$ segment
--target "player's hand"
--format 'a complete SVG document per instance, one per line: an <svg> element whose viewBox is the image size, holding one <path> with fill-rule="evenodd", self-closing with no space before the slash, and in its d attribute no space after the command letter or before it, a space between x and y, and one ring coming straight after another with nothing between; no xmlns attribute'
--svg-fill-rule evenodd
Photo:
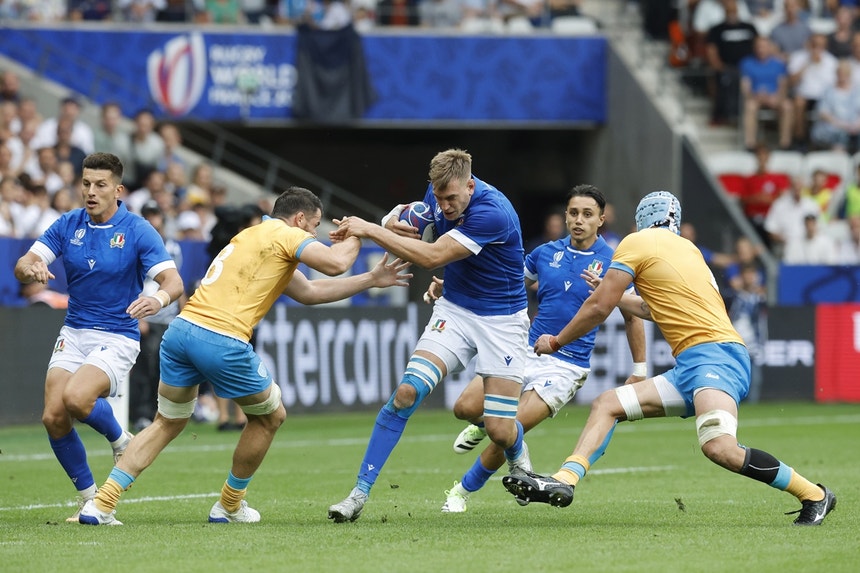
<svg viewBox="0 0 860 573"><path fill-rule="evenodd" d="M539 356L545 354L551 354L555 352L551 343L551 341L554 337L553 335L543 334L538 338L533 346L534 352Z"/></svg>
<svg viewBox="0 0 860 573"><path fill-rule="evenodd" d="M349 216L339 220L333 218L333 223L337 225L337 229L330 233L330 237L333 241L338 240L343 240L352 236L360 238L366 237L369 230L373 224L368 222L361 218L356 216Z"/></svg>
<svg viewBox="0 0 860 573"><path fill-rule="evenodd" d="M24 273L25 275L25 282L38 282L46 285L50 279L54 279L55 275L48 269L48 267L43 260L40 259L28 266Z"/></svg>
<svg viewBox="0 0 860 573"><path fill-rule="evenodd" d="M585 269L580 276L580 277L584 279L589 286L592 292L599 286L603 279L600 275L588 269Z"/></svg>
<svg viewBox="0 0 860 573"><path fill-rule="evenodd" d="M431 304L441 297L444 280L433 276L427 290L423 296L424 303Z"/></svg>
<svg viewBox="0 0 860 573"><path fill-rule="evenodd" d="M639 376L633 375L631 374L625 381L625 385L633 384L639 382L646 380L646 376Z"/></svg>
<svg viewBox="0 0 860 573"><path fill-rule="evenodd" d="M393 223L389 223L388 229L400 236L415 239L419 239L421 238L419 234L418 229L403 221L398 220Z"/></svg>
<svg viewBox="0 0 860 573"><path fill-rule="evenodd" d="M155 296L144 296L142 295L130 304L126 311L132 318L139 319L154 315L162 309L161 303Z"/></svg>
<svg viewBox="0 0 860 573"><path fill-rule="evenodd" d="M389 253L384 253L382 257L370 272L373 277L374 286L382 288L393 286L409 287L409 280L413 277L412 273L404 272L410 267L411 263L396 258L388 264Z"/></svg>

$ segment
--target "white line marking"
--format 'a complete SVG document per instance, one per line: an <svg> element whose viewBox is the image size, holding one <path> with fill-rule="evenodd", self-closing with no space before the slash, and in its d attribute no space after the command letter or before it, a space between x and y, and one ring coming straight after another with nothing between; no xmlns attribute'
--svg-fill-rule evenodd
<svg viewBox="0 0 860 573"><path fill-rule="evenodd" d="M156 501L173 501L191 499L203 498L207 497L211 498L219 496L220 492L192 494L174 496L154 496L126 499L123 500L122 504L151 502ZM77 507L77 502L62 502L64 503L41 504L31 504L22 506L8 507L0 507L0 511L21 511L50 508L65 507Z"/></svg>

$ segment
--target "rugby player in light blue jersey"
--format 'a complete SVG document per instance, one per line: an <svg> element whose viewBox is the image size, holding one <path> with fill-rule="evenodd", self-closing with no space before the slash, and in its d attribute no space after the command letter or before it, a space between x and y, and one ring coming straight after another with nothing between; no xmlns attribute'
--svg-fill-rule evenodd
<svg viewBox="0 0 860 573"><path fill-rule="evenodd" d="M424 399L448 373L459 371L476 355L476 373L483 378L483 405L487 434L515 464L524 458L522 425L516 421L516 412L523 379L529 322L523 269L524 253L519 219L509 200L497 189L473 176L471 156L463 150L451 149L439 153L430 161L429 184L424 199L433 211L438 239L432 243L416 240L417 232L397 218L403 206L398 206L379 226L356 217L345 217L331 236L342 239L351 235L370 239L396 256L426 269L445 267L443 291L408 363L399 385L378 414L353 490L345 499L329 508L328 517L336 522L354 521L359 517L378 475L400 438L408 420Z"/></svg>
<svg viewBox="0 0 860 573"><path fill-rule="evenodd" d="M639 203L635 215L637 231L622 239L603 278L592 277L595 290L568 324L554 335L542 334L534 344L536 354L553 354L603 321L616 305L645 319L653 320L660 328L677 362L674 368L652 378L604 392L592 404L588 419L572 454L552 477L517 471L502 479L504 486L522 502L535 501L563 507L572 503L574 487L590 468L590 459L617 421L670 416L686 417L695 416L698 439L702 453L717 465L795 496L801 504L794 525L819 526L836 504L836 496L828 488L812 482L769 453L738 443L738 404L748 395L750 384L750 358L744 343L729 319L714 278L697 247L680 236L681 208L676 196L663 190L646 195ZM631 278L639 295L624 294Z"/></svg>
<svg viewBox="0 0 860 573"><path fill-rule="evenodd" d="M54 346L45 381L45 401L42 419L55 455L76 488L80 497L78 511L66 521L76 522L84 503L95 496L97 490L82 441L73 426L74 419L83 422L105 436L111 444L116 461L122 455L132 435L118 424L106 397L115 395L118 383L127 376L139 352L139 319L155 314L182 294L183 282L158 232L143 218L130 212L119 198L123 191L123 165L115 155L95 152L84 159L81 191L84 207L70 211L55 221L18 261L15 268L15 277L23 283L37 282L46 283L54 277L47 266L61 256L68 283L69 303L66 318ZM156 281L160 289L151 296L141 296L146 276Z"/></svg>
<svg viewBox="0 0 860 573"><path fill-rule="evenodd" d="M605 197L595 186L579 184L567 194L564 215L568 236L538 246L526 256L525 273L527 286L537 283L538 308L529 333L529 345L533 344L541 333L558 331L566 325L589 295L591 287L582 275L587 271L602 276L609 267L613 250L598 233L604 221ZM525 377L517 415L526 432L550 417L555 417L563 406L571 401L590 373L590 362L597 330L597 325L592 330L569 343L556 354L539 356L529 350L525 368ZM457 513L466 511L469 496L480 489L505 462L503 452L496 444L490 443L458 483L447 492L442 512ZM458 453L470 452L485 436L480 382L476 377L467 386L454 405L455 417L473 422L457 436L453 449ZM625 382L630 383L645 380L645 333L642 319L623 311L629 348L634 362L633 374ZM612 434L610 430L602 445L591 457L596 460L603 454ZM435 287L431 287L427 297L434 298ZM531 464L520 464L528 470Z"/></svg>

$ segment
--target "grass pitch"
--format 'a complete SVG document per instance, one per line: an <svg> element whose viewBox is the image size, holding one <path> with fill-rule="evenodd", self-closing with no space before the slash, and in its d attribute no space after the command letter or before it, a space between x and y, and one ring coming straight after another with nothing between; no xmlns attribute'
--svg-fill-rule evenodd
<svg viewBox="0 0 860 573"><path fill-rule="evenodd" d="M800 508L794 497L716 467L699 452L693 420L649 420L619 425L608 451L577 488L573 505L562 510L538 503L520 508L500 484L504 469L471 499L466 514L441 514L444 493L473 462L473 455L455 456L450 444L464 425L446 411L418 411L385 468L359 521L337 525L326 519L328 505L340 501L350 491L376 414L289 416L251 485L247 499L262 515L262 523L250 525L208 524L206 518L226 476L238 434L218 432L211 425L191 423L123 497L116 513L123 527L89 527L63 522L73 511L73 489L54 458L41 426L0 428L0 570L11 573L73 570L138 572L287 571L419 572L550 571L600 572L797 571L856 572L860 549L860 519L857 512L860 466L860 405L771 404L741 406L740 442L769 451L814 481L826 484L838 495L837 507L820 528L794 528L785 512ZM527 436L535 471L551 474L571 451L587 414L587 407L570 406ZM79 426L97 482L102 483L113 465L108 444L87 427Z"/></svg>

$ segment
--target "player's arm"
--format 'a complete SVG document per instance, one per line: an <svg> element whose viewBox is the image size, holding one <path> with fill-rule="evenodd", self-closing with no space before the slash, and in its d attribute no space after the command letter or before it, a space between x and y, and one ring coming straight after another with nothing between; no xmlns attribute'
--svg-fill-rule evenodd
<svg viewBox="0 0 860 573"><path fill-rule="evenodd" d="M633 372L624 383L628 384L644 380L646 376L646 342L643 319L622 309L621 313L624 319L626 335L632 358L634 363Z"/></svg>
<svg viewBox="0 0 860 573"><path fill-rule="evenodd" d="M406 272L410 264L397 258L389 263L387 252L370 271L360 274L347 277L309 280L304 274L297 270L282 293L305 305L315 305L345 299L369 288L376 287L383 288L391 286L408 286L409 280L414 275Z"/></svg>
<svg viewBox="0 0 860 573"><path fill-rule="evenodd" d="M43 284L47 284L49 280L55 277L48 268L48 266L39 254L33 251L29 251L18 259L14 271L15 278L22 283L27 284L34 282L39 282Z"/></svg>
<svg viewBox="0 0 860 573"><path fill-rule="evenodd" d="M361 246L361 239L356 237L350 238L345 237L341 240L336 240L330 247L315 240L308 244L302 249L299 257L301 261L311 268L329 276L336 276L342 274L351 268L359 254Z"/></svg>
<svg viewBox="0 0 860 573"><path fill-rule="evenodd" d="M428 243L408 237L401 236L389 229L354 216L334 221L338 226L330 235L333 240L338 240L353 236L371 239L380 246L397 257L429 270L435 269L446 265L453 261L460 260L473 254L470 250L447 235L443 235L433 243Z"/></svg>
<svg viewBox="0 0 860 573"><path fill-rule="evenodd" d="M624 293L618 303L618 307L624 312L626 312L645 320L653 321L648 304L638 295L634 294Z"/></svg>
<svg viewBox="0 0 860 573"><path fill-rule="evenodd" d="M626 272L610 268L592 294L584 302L577 313L565 327L555 336L547 334L541 335L534 345L534 350L538 355L553 353L574 340L583 336L606 319L618 303L630 283L630 275Z"/></svg>
<svg viewBox="0 0 860 573"><path fill-rule="evenodd" d="M150 296L142 296L133 301L125 311L133 318L140 319L155 314L165 307L181 297L184 291L184 285L181 276L175 266L171 266L160 271L152 278L159 284L159 289Z"/></svg>

